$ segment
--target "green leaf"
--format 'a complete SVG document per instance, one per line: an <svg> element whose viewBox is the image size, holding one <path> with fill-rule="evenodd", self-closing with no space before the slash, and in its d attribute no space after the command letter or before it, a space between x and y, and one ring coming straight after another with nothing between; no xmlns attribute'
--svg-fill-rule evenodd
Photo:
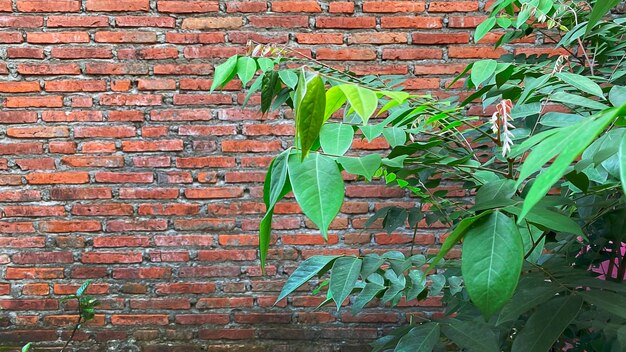
<svg viewBox="0 0 626 352"><path fill-rule="evenodd" d="M426 272L431 271L436 265L461 239L465 234L471 225L478 220L483 217L490 214L488 210L475 216L469 217L464 219L456 225L456 226L452 231L447 237L437 255L432 259L430 264Z"/></svg>
<svg viewBox="0 0 626 352"><path fill-rule="evenodd" d="M531 316L524 327L514 339L511 352L544 352L548 351L574 318L577 316L582 304L582 298L577 295L570 295L555 298L540 306Z"/></svg>
<svg viewBox="0 0 626 352"><path fill-rule="evenodd" d="M295 117L297 126L300 145L302 155L301 158L304 159L318 137L324 120L325 94L324 81L317 75L307 83L306 91L302 99L298 104Z"/></svg>
<svg viewBox="0 0 626 352"><path fill-rule="evenodd" d="M423 292L426 287L426 276L422 271L418 270L411 270L409 273L409 278L411 282L411 286L406 293L406 297L407 301L415 299Z"/></svg>
<svg viewBox="0 0 626 352"><path fill-rule="evenodd" d="M470 76L473 84L477 87L490 78L494 74L497 67L497 61L490 59L486 60L481 60L474 63Z"/></svg>
<svg viewBox="0 0 626 352"><path fill-rule="evenodd" d="M494 17L489 17L478 25L476 28L474 35L474 42L477 43L495 26L496 22L496 18Z"/></svg>
<svg viewBox="0 0 626 352"><path fill-rule="evenodd" d="M577 95L564 92L558 92L550 95L550 100L560 102L565 104L579 106L584 107L595 110L602 110L610 108L606 105L591 99Z"/></svg>
<svg viewBox="0 0 626 352"><path fill-rule="evenodd" d="M515 181L508 179L502 179L497 181L488 183L484 185L477 191L475 199L475 205L472 209L476 211L509 205L513 202L511 199L516 192Z"/></svg>
<svg viewBox="0 0 626 352"><path fill-rule="evenodd" d="M266 73L263 77L261 89L261 109L260 109L263 114L269 111L273 98L280 92L281 84L277 71L271 71Z"/></svg>
<svg viewBox="0 0 626 352"><path fill-rule="evenodd" d="M92 281L91 279L88 279L77 289L76 294L77 297L81 297L85 292L88 288Z"/></svg>
<svg viewBox="0 0 626 352"><path fill-rule="evenodd" d="M415 327L400 339L394 351L395 352L431 352L439 340L440 336L440 327L438 323L426 323Z"/></svg>
<svg viewBox="0 0 626 352"><path fill-rule="evenodd" d="M22 347L21 352L29 352L32 346L32 343L27 343L26 345Z"/></svg>
<svg viewBox="0 0 626 352"><path fill-rule="evenodd" d="M289 191L285 189L285 186L288 182L288 168L287 166L290 150L284 151L273 159L268 168L268 172L266 175L264 186L264 201L267 209L273 208L276 203Z"/></svg>
<svg viewBox="0 0 626 352"><path fill-rule="evenodd" d="M557 285L545 284L523 290L519 289L508 303L503 308L499 314L495 325L500 325L518 319L519 316L537 306L544 303L555 296L558 293L566 289Z"/></svg>
<svg viewBox="0 0 626 352"><path fill-rule="evenodd" d="M599 118L589 123L584 122L574 128L568 128L567 133L559 133L550 138L557 137L566 138L564 146L561 142L549 145L549 149L547 152L544 145L547 141L537 146L524 162L520 172L520 180L522 180L523 170L527 172L531 168L525 168L533 154L540 153L545 153L553 156L555 151L560 154L548 168L536 178L524 200L522 211L518 222L522 220L528 213L547 193L552 186L563 176L570 165L584 150L606 127L615 117L619 110L614 108L601 114ZM532 158L534 162L540 161L542 167L549 159L544 155L537 158ZM531 167L536 167L539 165L535 164ZM522 182L518 181L517 186ZM572 144L571 141L577 141Z"/></svg>
<svg viewBox="0 0 626 352"><path fill-rule="evenodd" d="M619 86L615 85L617 86L613 86L609 93L609 100L614 107L618 107L626 104L626 86Z"/></svg>
<svg viewBox="0 0 626 352"><path fill-rule="evenodd" d="M375 92L369 89L354 85L349 84L337 86L342 90L351 106L354 110L361 118L364 125L368 122L369 118L373 115L378 105L378 98Z"/></svg>
<svg viewBox="0 0 626 352"><path fill-rule="evenodd" d="M445 335L458 346L471 352L498 352L501 350L495 333L484 324L476 321L463 321L455 319L452 319L450 323L442 324L441 328L444 335Z"/></svg>
<svg viewBox="0 0 626 352"><path fill-rule="evenodd" d="M361 272L361 276L365 279L378 270L385 260L377 254L373 253L367 255L363 258L363 262Z"/></svg>
<svg viewBox="0 0 626 352"><path fill-rule="evenodd" d="M335 261L331 270L331 274L329 288L330 293L337 306L337 310L339 310L343 302L350 294L354 288L359 276L361 270L362 260L356 257L341 257Z"/></svg>
<svg viewBox="0 0 626 352"><path fill-rule="evenodd" d="M560 72L555 75L564 82L569 84L574 87L580 90L589 94L597 96L604 99L604 96L601 87L593 81L587 77L579 75L566 72Z"/></svg>
<svg viewBox="0 0 626 352"><path fill-rule="evenodd" d="M338 167L335 161L328 157L315 153L309 155L304 161L300 161L296 154L289 155L288 166L289 177L295 198L304 213L320 230L326 240L329 225L339 212L344 199L344 182Z"/></svg>
<svg viewBox="0 0 626 352"><path fill-rule="evenodd" d="M515 221L502 213L494 212L488 216L473 223L466 233L462 253L462 271L465 282L465 286L474 304L478 307L485 317L490 317L505 304L515 291L522 267L524 252L523 244Z"/></svg>
<svg viewBox="0 0 626 352"><path fill-rule="evenodd" d="M579 293L583 298L587 302L596 306L610 313L618 316L626 320L626 297L612 292L607 291L593 290L589 290L587 291L580 291Z"/></svg>
<svg viewBox="0 0 626 352"><path fill-rule="evenodd" d="M595 4L590 15L586 30L585 35L589 34L591 31L606 14L608 14L611 9L620 3L620 0L598 0Z"/></svg>
<svg viewBox="0 0 626 352"><path fill-rule="evenodd" d="M340 256L314 256L301 263L288 279L281 291L276 301L277 302L281 300L307 282L333 261Z"/></svg>
<svg viewBox="0 0 626 352"><path fill-rule="evenodd" d="M338 86L334 86L326 91L326 104L325 108L324 121L327 121L332 115L334 113L342 107L346 103L347 99L341 88Z"/></svg>
<svg viewBox="0 0 626 352"><path fill-rule="evenodd" d="M295 89L298 83L298 75L294 72L291 70L280 70L278 73L280 78L284 84L288 87L292 89Z"/></svg>
<svg viewBox="0 0 626 352"><path fill-rule="evenodd" d="M399 145L404 145L407 138L406 133L403 128L395 127L383 128L383 134L391 146L391 147L395 147Z"/></svg>
<svg viewBox="0 0 626 352"><path fill-rule="evenodd" d="M429 296L435 296L439 295L445 284L446 280L445 276L441 274L433 274L435 275L430 275L429 277L431 281L431 285L429 291Z"/></svg>
<svg viewBox="0 0 626 352"><path fill-rule="evenodd" d="M265 76L264 72L258 76L252 85L248 88L248 92L242 104L242 107L245 107L251 96L259 90L262 86L263 81Z"/></svg>
<svg viewBox="0 0 626 352"><path fill-rule="evenodd" d="M259 228L259 249L260 265L263 272L265 269L265 265L270 242L271 242L271 230L273 214L273 208L269 208L266 212L260 223Z"/></svg>
<svg viewBox="0 0 626 352"><path fill-rule="evenodd" d="M371 181L374 174L380 168L381 164L381 159L380 155L376 154L372 154L361 157L342 157L337 160L347 172L353 174L363 176L369 181Z"/></svg>
<svg viewBox="0 0 626 352"><path fill-rule="evenodd" d="M384 128L384 124L380 123L381 124L359 126L359 128L368 141L370 142L381 135L383 132Z"/></svg>
<svg viewBox="0 0 626 352"><path fill-rule="evenodd" d="M215 89L219 87L223 87L235 74L238 60L238 55L234 55L236 56L232 56L223 63L219 65L215 68L215 72L212 84L210 91L212 93Z"/></svg>
<svg viewBox="0 0 626 352"><path fill-rule="evenodd" d="M622 183L622 189L624 190L624 194L626 194L626 134L624 134L624 138L622 140L619 145L619 149L617 153L619 160L619 177Z"/></svg>
<svg viewBox="0 0 626 352"><path fill-rule="evenodd" d="M542 125L552 127L565 127L574 125L581 122L584 118L580 115L563 113L555 112L549 112L541 117L540 122Z"/></svg>
<svg viewBox="0 0 626 352"><path fill-rule="evenodd" d="M263 72L272 71L274 70L275 64L274 60L273 60L269 58L261 57L257 59L257 61L259 66Z"/></svg>
<svg viewBox="0 0 626 352"><path fill-rule="evenodd" d="M379 293L385 289L385 286L376 283L368 282L356 298L351 308L351 311L353 315L357 314L362 310L364 306L375 298Z"/></svg>
<svg viewBox="0 0 626 352"><path fill-rule="evenodd" d="M252 57L243 56L238 58L237 63L237 74L241 81L244 87L246 86L249 81L253 78L257 70L257 66L256 62Z"/></svg>
<svg viewBox="0 0 626 352"><path fill-rule="evenodd" d="M383 95L388 97L400 104L404 103L410 96L410 94L406 92L402 91L382 91L378 92L379 95Z"/></svg>
<svg viewBox="0 0 626 352"><path fill-rule="evenodd" d="M325 153L338 156L344 155L349 149L352 144L354 136L354 131L352 126L344 124L329 123L322 125L320 133L320 144Z"/></svg>

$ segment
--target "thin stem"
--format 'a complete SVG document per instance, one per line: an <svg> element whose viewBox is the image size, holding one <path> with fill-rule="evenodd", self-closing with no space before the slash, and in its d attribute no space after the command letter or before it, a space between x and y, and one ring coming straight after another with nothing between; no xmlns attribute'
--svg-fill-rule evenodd
<svg viewBox="0 0 626 352"><path fill-rule="evenodd" d="M69 346L73 339L81 324L82 320L82 313L79 307L79 314L78 321L74 327L74 328L69 338L63 347L61 351L62 352L64 352L68 346ZM80 304L79 302L79 306L80 308Z"/></svg>

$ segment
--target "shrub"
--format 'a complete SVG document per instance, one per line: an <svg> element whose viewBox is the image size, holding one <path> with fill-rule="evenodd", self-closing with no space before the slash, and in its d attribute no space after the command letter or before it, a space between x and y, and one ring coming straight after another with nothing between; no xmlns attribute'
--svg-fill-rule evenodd
<svg viewBox="0 0 626 352"><path fill-rule="evenodd" d="M355 256L315 256L304 261L284 284L279 300L316 276L326 278L321 285L328 286L326 303L335 303L338 310L346 298L353 296L351 310L357 314L372 299L390 305L444 293L447 303L445 318L423 322L412 322L373 343L373 351L429 351L448 343L472 351L545 351L551 349L614 351L626 349L626 303L624 239L626 232L626 18L609 14L621 1L496 0L489 16L475 31L476 42L490 31L501 36L496 45L506 45L523 37L537 36L555 44L552 55L507 55L498 60L481 60L469 65L460 77L473 92L464 101L440 100L403 91L398 77L358 76L336 70L287 48L252 44L249 56L234 56L215 69L214 89L237 77L246 85L260 72L248 93L260 92L262 113L286 105L295 111L296 133L293 146L276 157L269 167L263 192L267 211L260 228L261 264L266 264L274 205L291 191L306 216L317 225L324 238L345 197L341 170L367 180L405 189L419 198L419 206L408 209L388 206L375 213L368 223L381 219L383 228L389 232L407 225L417 231L418 224L440 222L451 227L438 255L428 258L421 254L393 252ZM373 153L362 155L349 151L356 132L369 140L383 136L392 147L386 155ZM466 108L479 98L485 109L496 106L490 120L466 115ZM445 185L453 185L475 195L471 200L448 198ZM460 262L442 260L462 240L463 251Z"/></svg>

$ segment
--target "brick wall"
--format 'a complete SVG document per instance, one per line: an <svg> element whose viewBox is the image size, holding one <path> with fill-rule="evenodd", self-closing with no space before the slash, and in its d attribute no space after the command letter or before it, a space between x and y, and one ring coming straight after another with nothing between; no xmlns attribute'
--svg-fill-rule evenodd
<svg viewBox="0 0 626 352"><path fill-rule="evenodd" d="M245 97L236 83L223 92L208 94L214 64L233 54L243 52L247 40L285 44L360 74L370 72L407 75L407 89L438 92L454 73L461 71L470 58L497 57L505 51L492 49L493 35L477 45L470 41L472 30L483 18L484 1L318 1L0 0L0 209L0 345L33 341L40 345L57 345L68 336L67 325L75 321L73 306L60 304L59 298L74 291L87 278L96 279L90 291L103 302L95 319L77 337L84 350L149 351L234 351L302 351L317 350L365 351L364 343L407 319L409 313L429 314L437 309L438 299L393 311L376 308L358 317L328 309L312 312L322 298L303 291L273 308L272 304L286 277L303 258L320 253L362 254L372 250L407 249L412 237L407 233L387 235L362 231L368 213L404 195L402 191L378 185L348 184L346 204L326 245L291 200L276 207L276 244L271 247L267 276L259 273L256 230L262 213L261 184L269 159L287 145L294 128L288 111L261 116L254 107L242 111L237 105ZM418 251L432 251L443 229L422 229L416 239ZM388 147L382 140L369 143L355 139L356 149L374 150ZM533 45L522 45L514 50L532 52Z"/></svg>

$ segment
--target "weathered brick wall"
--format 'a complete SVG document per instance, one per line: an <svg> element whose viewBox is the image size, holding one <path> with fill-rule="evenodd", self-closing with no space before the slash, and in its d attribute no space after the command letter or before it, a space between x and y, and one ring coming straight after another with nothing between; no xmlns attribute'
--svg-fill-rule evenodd
<svg viewBox="0 0 626 352"><path fill-rule="evenodd" d="M288 111L261 116L254 107L242 110L237 106L245 97L236 83L223 92L208 94L214 64L233 54L243 52L247 40L285 44L359 74L369 72L407 75L407 89L437 92L472 58L497 57L505 51L492 49L493 35L478 45L471 43L471 31L483 18L484 1L320 1L0 0L0 209L0 342L11 345L32 341L40 345L57 345L69 335L67 325L75 321L71 304L63 306L58 299L76 289L86 278L96 279L90 291L103 302L96 319L77 336L83 350L152 351L232 351L303 351L317 343L316 351L344 350L365 351L364 342L381 335L389 327L407 321L408 314L435 310L438 300L394 311L376 309L357 317L331 310L312 311L322 298L304 291L272 308L273 302L286 277L302 259L317 253L363 254L375 249L407 249L411 234L386 235L362 231L368 213L404 195L401 191L376 185L348 184L346 204L327 245L303 217L292 200L276 206L276 245L272 246L267 276L259 273L256 230L262 213L261 184L270 157L286 147L294 128ZM417 234L417 250L425 252L437 244L441 229L423 229ZM382 139L369 144L355 139L356 149L373 150L388 147ZM532 44L514 49L532 52Z"/></svg>

